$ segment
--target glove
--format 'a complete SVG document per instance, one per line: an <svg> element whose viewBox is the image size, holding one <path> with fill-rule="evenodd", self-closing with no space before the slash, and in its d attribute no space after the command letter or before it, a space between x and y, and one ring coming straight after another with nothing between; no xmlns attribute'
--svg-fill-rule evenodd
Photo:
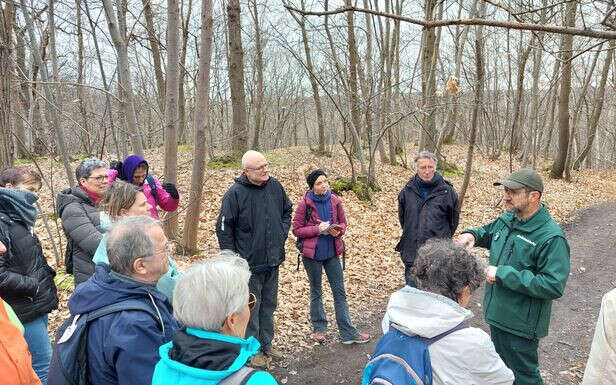
<svg viewBox="0 0 616 385"><path fill-rule="evenodd" d="M116 160L112 160L110 163L110 164L109 168L117 171L118 173L118 177L119 179L123 179L122 171L122 167L123 165L122 161Z"/></svg>
<svg viewBox="0 0 616 385"><path fill-rule="evenodd" d="M179 194L177 190L177 189L173 183L166 183L162 184L162 187L173 199L178 200L179 198Z"/></svg>

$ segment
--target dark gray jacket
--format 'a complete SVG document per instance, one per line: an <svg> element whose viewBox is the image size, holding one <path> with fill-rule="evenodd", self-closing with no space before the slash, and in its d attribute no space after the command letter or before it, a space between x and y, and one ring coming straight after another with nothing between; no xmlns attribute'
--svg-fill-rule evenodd
<svg viewBox="0 0 616 385"><path fill-rule="evenodd" d="M450 182L443 179L432 191L424 202L418 189L411 179L398 195L398 211L399 221L403 231L401 239L396 247L396 251L400 252L403 261L407 264L413 264L418 250L429 238L451 238L458 227L460 211L458 196Z"/></svg>
<svg viewBox="0 0 616 385"><path fill-rule="evenodd" d="M67 238L67 246L65 256L65 261L67 272L73 273L76 285L85 281L94 273L94 265L92 259L99 244L103 236L104 231L101 226L100 219L100 213L91 199L83 190L78 187L66 189L59 193L56 200L57 212L61 219L64 232Z"/></svg>
<svg viewBox="0 0 616 385"><path fill-rule="evenodd" d="M291 223L292 205L280 182L271 176L265 185L259 186L252 184L244 174L237 179L224 196L216 228L220 249L229 249L235 251L248 261L250 268L253 273L263 272L277 266L284 261L285 255L284 247Z"/></svg>

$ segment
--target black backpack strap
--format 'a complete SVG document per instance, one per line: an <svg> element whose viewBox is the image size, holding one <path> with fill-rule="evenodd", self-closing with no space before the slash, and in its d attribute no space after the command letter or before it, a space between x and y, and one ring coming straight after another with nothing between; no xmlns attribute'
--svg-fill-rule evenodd
<svg viewBox="0 0 616 385"><path fill-rule="evenodd" d="M248 366L244 366L237 371L224 379L218 385L245 385L254 374L258 372L257 370Z"/></svg>
<svg viewBox="0 0 616 385"><path fill-rule="evenodd" d="M428 345L430 345L436 342L450 334L454 333L456 331L470 327L467 323L463 321L451 329L448 330L434 337L430 338L426 338L424 339Z"/></svg>
<svg viewBox="0 0 616 385"><path fill-rule="evenodd" d="M136 310L145 312L151 315L155 319L160 322L162 329L163 325L163 321L155 311L147 304L141 301L134 299L129 299L124 301L108 305L87 314L87 322L89 323L97 319L110 314L127 310Z"/></svg>
<svg viewBox="0 0 616 385"><path fill-rule="evenodd" d="M153 176L148 173L146 176L146 180L149 185L151 189L152 195L154 199L156 206L158 206L157 188Z"/></svg>

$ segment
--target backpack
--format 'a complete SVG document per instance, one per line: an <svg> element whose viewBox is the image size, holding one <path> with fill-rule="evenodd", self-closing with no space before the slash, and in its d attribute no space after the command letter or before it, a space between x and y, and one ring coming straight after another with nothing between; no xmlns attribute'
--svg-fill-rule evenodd
<svg viewBox="0 0 616 385"><path fill-rule="evenodd" d="M77 314L68 318L56 332L56 341L54 345L48 373L47 385L89 385L87 351L88 330L91 322L106 315L127 310L137 310L146 312L159 321L164 331L163 321L153 309L141 301L134 299L130 299L121 302L108 305L89 313Z"/></svg>
<svg viewBox="0 0 616 385"><path fill-rule="evenodd" d="M379 341L371 358L364 368L362 379L362 385L392 384L397 385L432 385L432 370L428 347L435 342L456 331L470 326L463 322L453 328L441 334L431 338L425 338L417 336L409 336L392 327Z"/></svg>
<svg viewBox="0 0 616 385"><path fill-rule="evenodd" d="M221 381L220 380L219 385L245 385L249 380L257 371L256 369L247 366L243 366L243 367Z"/></svg>

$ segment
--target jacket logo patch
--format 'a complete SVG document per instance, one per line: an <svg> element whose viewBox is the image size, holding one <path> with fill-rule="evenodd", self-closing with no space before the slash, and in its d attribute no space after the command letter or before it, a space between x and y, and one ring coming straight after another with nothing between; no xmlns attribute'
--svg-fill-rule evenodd
<svg viewBox="0 0 616 385"><path fill-rule="evenodd" d="M497 233L494 235L494 239L492 240L497 241L500 235L500 233Z"/></svg>
<svg viewBox="0 0 616 385"><path fill-rule="evenodd" d="M536 243L526 238L521 235L518 234L517 237L530 244L533 246L536 246Z"/></svg>

